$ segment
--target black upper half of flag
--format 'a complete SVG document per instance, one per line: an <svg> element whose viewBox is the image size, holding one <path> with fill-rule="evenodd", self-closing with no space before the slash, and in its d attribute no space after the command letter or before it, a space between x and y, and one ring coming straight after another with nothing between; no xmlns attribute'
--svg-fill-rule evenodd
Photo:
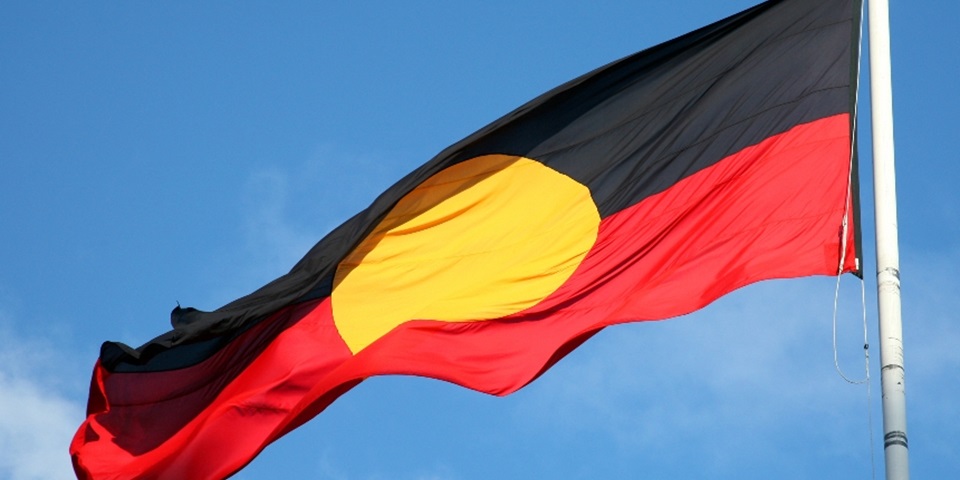
<svg viewBox="0 0 960 480"><path fill-rule="evenodd" d="M682 36L614 62L549 91L448 148L389 188L368 207L323 238L286 274L254 292L212 312L177 308L172 313L173 330L136 349L109 341L101 349L101 365L112 371L155 371L179 368L198 362L243 331L286 306L330 295L336 265L366 236L402 197L428 178L449 166L486 154L507 154L535 159L587 186L603 218L637 203L747 147L801 124L849 112L853 131L861 0L772 0Z"/></svg>

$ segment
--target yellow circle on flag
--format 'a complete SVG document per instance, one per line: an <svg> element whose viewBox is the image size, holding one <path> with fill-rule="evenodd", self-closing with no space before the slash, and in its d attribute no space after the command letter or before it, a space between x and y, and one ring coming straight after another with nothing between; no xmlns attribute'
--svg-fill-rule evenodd
<svg viewBox="0 0 960 480"><path fill-rule="evenodd" d="M451 166L428 179L401 199L369 236L338 265L331 299L334 321L343 339L355 354L400 324L412 320L434 320L452 322L487 320L513 314L535 305L560 287L573 273L596 241L600 217L587 187L531 158L502 155L485 155Z"/></svg>

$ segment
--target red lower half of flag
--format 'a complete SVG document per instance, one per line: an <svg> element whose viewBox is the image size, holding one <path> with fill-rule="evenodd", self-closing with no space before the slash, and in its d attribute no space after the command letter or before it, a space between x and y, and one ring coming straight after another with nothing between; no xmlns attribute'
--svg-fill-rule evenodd
<svg viewBox="0 0 960 480"><path fill-rule="evenodd" d="M239 470L268 444L317 414L363 379L378 375L407 374L441 379L495 395L506 395L524 386L600 329L616 323L670 318L697 310L732 290L760 280L856 270L852 234L841 229L845 216L850 219L849 165L835 161L850 156L849 115L843 114L804 124L748 148L686 178L670 188L601 220L595 243L567 281L536 305L502 318L457 322L415 319L402 323L354 354L336 327L330 297L289 306L246 330L205 360L188 368L148 373L112 373L96 365L88 417L70 446L79 478L222 478Z"/></svg>

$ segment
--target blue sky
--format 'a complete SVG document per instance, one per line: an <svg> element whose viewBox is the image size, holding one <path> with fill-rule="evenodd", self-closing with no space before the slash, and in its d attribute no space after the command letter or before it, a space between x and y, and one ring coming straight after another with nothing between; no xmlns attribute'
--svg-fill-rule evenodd
<svg viewBox="0 0 960 480"><path fill-rule="evenodd" d="M110 339L137 345L168 329L168 313L175 304L213 309L281 275L329 230L367 205L379 192L442 149L545 90L603 64L752 6L753 0L642 2L284 2L116 2L85 5L69 2L5 2L0 5L0 477L16 480L71 477L67 446L83 415L89 376L101 342ZM608 328L517 395L497 399L438 381L404 377L372 378L344 396L311 422L273 445L234 478L272 478L457 480L497 478L871 478L871 453L880 478L883 469L873 250L868 104L860 106L867 306L873 379L869 405L866 386L849 386L834 371L830 332L835 278L770 281L740 290L687 318ZM957 325L960 256L959 121L960 36L953 25L960 16L960 2L892 2L891 13L905 330L906 382L912 472L916 478L949 478L960 473L960 329ZM840 363L850 376L863 376L860 283L852 275L842 279L839 314Z"/></svg>

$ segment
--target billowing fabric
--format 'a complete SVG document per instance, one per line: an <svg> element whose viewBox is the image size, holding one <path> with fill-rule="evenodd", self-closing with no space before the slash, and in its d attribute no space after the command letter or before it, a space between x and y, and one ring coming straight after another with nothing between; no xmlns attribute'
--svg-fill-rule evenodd
<svg viewBox="0 0 960 480"><path fill-rule="evenodd" d="M858 271L852 140L860 2L855 0L778 0L765 3L688 34L610 64L551 90L447 149L385 191L373 204L320 240L290 272L249 295L211 312L176 308L172 314L173 330L135 349L119 343L105 342L94 370L86 419L69 448L80 479L224 478L239 470L268 444L314 416L343 393L370 376L396 374L427 376L500 396L518 390L602 328L619 323L671 318L697 310L730 291L760 280Z"/></svg>

